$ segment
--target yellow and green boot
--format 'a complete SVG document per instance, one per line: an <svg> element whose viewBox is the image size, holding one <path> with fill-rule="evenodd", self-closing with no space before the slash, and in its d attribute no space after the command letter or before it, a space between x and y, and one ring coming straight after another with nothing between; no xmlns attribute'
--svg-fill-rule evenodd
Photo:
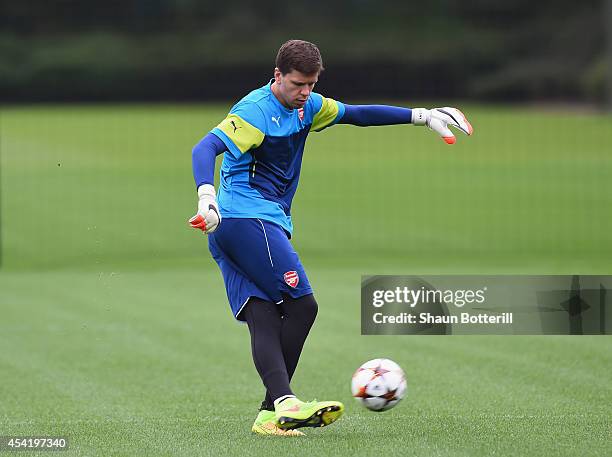
<svg viewBox="0 0 612 457"><path fill-rule="evenodd" d="M279 428L277 419L274 411L261 410L258 415L252 427L252 432L260 435L283 436L303 436L304 434L297 430L287 430Z"/></svg>
<svg viewBox="0 0 612 457"><path fill-rule="evenodd" d="M331 424L341 417L344 411L344 406L341 402L333 401L321 401L303 402L294 397L290 397L283 400L275 405L275 414L278 421L278 427L285 430L291 430L303 427L323 427Z"/></svg>

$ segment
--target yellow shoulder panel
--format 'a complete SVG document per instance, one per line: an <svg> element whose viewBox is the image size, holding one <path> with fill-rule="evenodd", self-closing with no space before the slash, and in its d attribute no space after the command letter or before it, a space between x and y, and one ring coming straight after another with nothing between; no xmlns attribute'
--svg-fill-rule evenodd
<svg viewBox="0 0 612 457"><path fill-rule="evenodd" d="M312 125L310 130L318 131L328 126L335 120L339 110L338 105L336 101L330 98L322 97L323 100L321 108L315 116L314 116Z"/></svg>
<svg viewBox="0 0 612 457"><path fill-rule="evenodd" d="M262 142L264 138L264 133L235 114L230 114L216 127L219 129L233 142L240 151L242 153L259 146Z"/></svg>

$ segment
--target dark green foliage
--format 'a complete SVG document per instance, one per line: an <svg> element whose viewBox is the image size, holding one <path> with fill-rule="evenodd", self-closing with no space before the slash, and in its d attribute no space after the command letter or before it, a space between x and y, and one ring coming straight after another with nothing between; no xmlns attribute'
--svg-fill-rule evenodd
<svg viewBox="0 0 612 457"><path fill-rule="evenodd" d="M320 44L328 71L324 78L340 87L347 80L356 81L361 96L408 96L473 97L483 99L552 99L598 101L603 98L605 75L605 29L602 1L569 2L531 2L524 0L457 2L408 2L395 0L382 3L369 0L331 2L319 0L287 2L283 4L237 0L223 6L213 1L176 0L85 2L63 0L52 2L4 2L0 7L0 98L7 100L188 99L233 98L232 89L214 87L229 74L234 86L246 87L254 73L263 79L272 73L274 55L280 44L290 38L304 38ZM383 82L387 66L410 90ZM378 84L367 83L367 78L377 78ZM433 72L441 76L432 82Z"/></svg>

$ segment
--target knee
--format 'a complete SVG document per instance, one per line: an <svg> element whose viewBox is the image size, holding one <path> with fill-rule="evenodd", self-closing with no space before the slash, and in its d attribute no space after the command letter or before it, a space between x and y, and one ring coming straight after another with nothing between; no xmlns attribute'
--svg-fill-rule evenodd
<svg viewBox="0 0 612 457"><path fill-rule="evenodd" d="M306 314L314 321L317 315L318 311L318 305L315 299L313 293L304 297L300 297L304 299L302 306Z"/></svg>
<svg viewBox="0 0 612 457"><path fill-rule="evenodd" d="M311 294L295 299L286 296L283 303L283 314L287 317L294 317L299 319L299 320L311 323L315 320L318 310L318 305L312 293Z"/></svg>

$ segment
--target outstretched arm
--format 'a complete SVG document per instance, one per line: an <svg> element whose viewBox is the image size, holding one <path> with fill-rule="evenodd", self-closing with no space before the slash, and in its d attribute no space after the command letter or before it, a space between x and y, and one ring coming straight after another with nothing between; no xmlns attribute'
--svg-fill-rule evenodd
<svg viewBox="0 0 612 457"><path fill-rule="evenodd" d="M470 136L474 130L461 111L455 108L446 107L433 109L417 108L412 109L385 105L352 105L344 104L345 108L344 116L337 123L361 126L374 126L404 124L425 125L440 134L447 144L453 144L456 140L454 135L448 127L452 125L466 134Z"/></svg>
<svg viewBox="0 0 612 457"><path fill-rule="evenodd" d="M384 125L407 124L412 123L412 110L408 108L384 105L354 105L344 104L345 110L343 117L337 122L340 124L347 124L359 126L379 126Z"/></svg>

